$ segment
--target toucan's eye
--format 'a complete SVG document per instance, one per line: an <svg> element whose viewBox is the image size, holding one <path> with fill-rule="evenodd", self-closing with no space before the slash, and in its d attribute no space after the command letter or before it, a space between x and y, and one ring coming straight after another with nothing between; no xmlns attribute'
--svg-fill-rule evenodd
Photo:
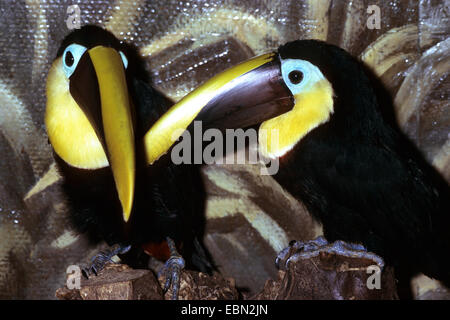
<svg viewBox="0 0 450 320"><path fill-rule="evenodd" d="M78 44L71 44L64 50L62 58L63 60L63 67L66 77L68 78L72 75L76 68L80 59L87 49L83 46Z"/></svg>
<svg viewBox="0 0 450 320"><path fill-rule="evenodd" d="M324 76L318 67L310 62L306 60L296 59L280 59L281 63L281 72L283 80L286 85L292 93L292 94L296 95L307 90L323 79L324 79Z"/></svg>
<svg viewBox="0 0 450 320"><path fill-rule="evenodd" d="M303 79L303 74L302 72L298 70L293 70L295 71L291 71L288 76L292 84L299 84Z"/></svg>
<svg viewBox="0 0 450 320"><path fill-rule="evenodd" d="M71 67L72 66L74 62L74 58L72 53L69 50L66 54L65 59L65 65L69 67Z"/></svg>

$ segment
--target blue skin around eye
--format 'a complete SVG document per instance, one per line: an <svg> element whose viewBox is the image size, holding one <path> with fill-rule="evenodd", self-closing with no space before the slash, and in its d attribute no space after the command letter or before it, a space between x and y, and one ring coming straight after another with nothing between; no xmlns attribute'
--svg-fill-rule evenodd
<svg viewBox="0 0 450 320"><path fill-rule="evenodd" d="M77 66L78 63L82 56L85 52L87 50L84 46L76 44L71 44L65 49L62 57L63 59L63 67L65 75L66 75L68 79L72 74ZM70 51L72 54L74 58L74 62L71 66L67 66L65 63L65 58L68 51Z"/></svg>
<svg viewBox="0 0 450 320"><path fill-rule="evenodd" d="M313 84L323 78L321 71L314 65L307 61L298 59L286 59L281 61L281 66L282 76L285 83L288 87L294 96L299 93L308 86ZM303 73L303 78L301 82L297 84L292 84L289 78L289 73L293 71L299 71Z"/></svg>

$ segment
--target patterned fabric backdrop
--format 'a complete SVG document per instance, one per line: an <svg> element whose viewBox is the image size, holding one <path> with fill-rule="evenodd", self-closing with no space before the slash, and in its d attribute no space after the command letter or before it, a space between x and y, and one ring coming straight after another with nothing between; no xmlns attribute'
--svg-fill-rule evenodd
<svg viewBox="0 0 450 320"><path fill-rule="evenodd" d="M79 11L80 25L93 24L103 26L120 39L135 44L145 61L154 86L175 102L212 75L252 56L275 49L287 41L310 38L322 39L343 47L366 63L381 79L393 97L400 126L422 151L428 161L450 182L450 77L449 0L292 0L270 0L256 1L232 0L108 1L0 0L0 298L54 299L55 289L64 285L68 265L87 261L98 249L89 245L86 239L71 228L67 216L69 209L61 188L61 178L57 172L43 122L45 105L45 87L46 75L60 42L69 31L67 20ZM207 220L205 242L223 274L236 278L237 284L254 292L260 289L266 279L276 276L274 257L290 240L311 238L321 232L300 203L289 195L270 176L260 176L258 165L204 166L203 173L208 193L206 212ZM367 23L374 13L368 9L373 4L380 8L380 26ZM67 10L75 3L80 11Z"/></svg>

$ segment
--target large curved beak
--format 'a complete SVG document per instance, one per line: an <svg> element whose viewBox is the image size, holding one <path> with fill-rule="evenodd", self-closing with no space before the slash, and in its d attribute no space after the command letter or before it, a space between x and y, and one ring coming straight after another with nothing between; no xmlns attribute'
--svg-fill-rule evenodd
<svg viewBox="0 0 450 320"><path fill-rule="evenodd" d="M284 83L281 73L281 63L278 56L272 53L259 56L231 68L217 75L209 80L186 96L176 104L154 124L146 134L145 139L147 161L150 165L165 154L194 120L202 121L204 127L212 127L222 129L228 129L243 128L258 124L268 119L275 117L291 110L294 105L294 99L291 93Z"/></svg>
<svg viewBox="0 0 450 320"><path fill-rule="evenodd" d="M130 216L134 197L135 179L135 143L131 105L127 85L124 66L120 54L115 50L108 47L98 46L91 49L82 56L75 71L70 78L70 93L92 124L105 150L112 170L116 188L123 212L123 219L127 222Z"/></svg>

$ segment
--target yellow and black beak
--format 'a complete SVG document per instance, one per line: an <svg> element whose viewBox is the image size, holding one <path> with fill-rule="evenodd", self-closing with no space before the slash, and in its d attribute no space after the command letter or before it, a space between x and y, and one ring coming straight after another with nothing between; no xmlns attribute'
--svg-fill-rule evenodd
<svg viewBox="0 0 450 320"><path fill-rule="evenodd" d="M117 192L123 211L123 218L126 222L130 217L134 198L135 178L135 144L132 108L127 86L124 63L118 51L109 47L97 46L86 51L81 57L76 68L70 78L63 80L60 69L62 62L57 60L52 68L59 69L50 74L47 83L47 99L46 124L50 141L56 153L66 162L72 166L85 169L96 169L107 165L111 166Z"/></svg>
<svg viewBox="0 0 450 320"><path fill-rule="evenodd" d="M279 56L272 53L259 56L244 62L221 73L212 78L182 99L160 118L146 134L145 139L147 162L152 164L168 151L175 142L194 120L202 121L204 127L212 127L222 129L232 129L249 127L278 116L291 110L294 105L294 97L283 81L281 73L281 62Z"/></svg>

